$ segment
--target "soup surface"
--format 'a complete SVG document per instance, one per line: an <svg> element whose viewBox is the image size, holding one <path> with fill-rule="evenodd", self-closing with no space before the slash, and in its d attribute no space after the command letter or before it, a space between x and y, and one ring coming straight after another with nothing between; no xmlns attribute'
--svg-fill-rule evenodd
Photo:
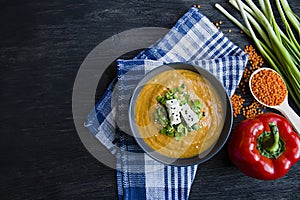
<svg viewBox="0 0 300 200"><path fill-rule="evenodd" d="M222 130L224 122L224 114L220 98L215 88L209 81L199 74L191 71L178 69L179 70L169 70L161 73L150 80L142 89L137 99L135 110L135 116L138 128L141 135L146 143L157 152L163 155L174 158L186 158L195 156L201 154L205 154L216 142ZM202 105L201 112L204 116L197 123L201 129L188 132L181 140L177 140L165 134L161 134L160 131L162 127L154 119L153 114L158 105L157 97L164 94L171 88L175 88L183 84L186 86L185 92L189 94L192 99L199 99Z"/></svg>

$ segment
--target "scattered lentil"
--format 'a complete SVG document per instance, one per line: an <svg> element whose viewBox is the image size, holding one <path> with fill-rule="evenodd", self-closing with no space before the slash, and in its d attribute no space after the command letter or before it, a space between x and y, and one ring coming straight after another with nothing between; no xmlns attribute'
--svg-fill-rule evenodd
<svg viewBox="0 0 300 200"><path fill-rule="evenodd" d="M272 106L280 105L284 100L287 95L287 91L286 86L282 78L275 72L273 70L263 69L253 76L251 83L252 93L256 96L258 100L267 105Z"/></svg>
<svg viewBox="0 0 300 200"><path fill-rule="evenodd" d="M213 21L213 23L217 28L218 29L222 28L219 26L224 23L220 20L219 21L214 23Z"/></svg>
<svg viewBox="0 0 300 200"><path fill-rule="evenodd" d="M234 117L238 117L236 116L242 113L240 112L243 106L244 101L245 101L240 95L234 94L230 99L232 104L233 114Z"/></svg>
<svg viewBox="0 0 300 200"><path fill-rule="evenodd" d="M243 109L243 116L248 119L251 118L253 118L263 113L264 112L260 109L262 105L256 101L255 101L248 106Z"/></svg>
<svg viewBox="0 0 300 200"><path fill-rule="evenodd" d="M248 59L249 64L250 62L250 66L249 68L245 68L243 75L243 79L240 84L241 84L241 89L243 94L246 94L246 86L248 85L249 79L252 73L257 69L261 68L261 67L264 63L263 58L259 55L257 53L255 49L252 45L247 45L244 50L244 52L248 54L249 58ZM243 84L243 82L245 83L247 84Z"/></svg>
<svg viewBox="0 0 300 200"><path fill-rule="evenodd" d="M249 56L248 61L249 59L248 64L244 71L242 79L240 83L237 88L241 92L241 96L235 93L231 98L232 105L233 109L233 113L234 117L236 117L241 114L244 117L248 119L249 118L253 118L258 115L263 113L263 109L266 109L266 107L262 105L253 99L253 102L246 102L246 101L243 97L243 95L247 95L247 93L249 94L248 82L251 75L254 71L262 66L264 62L262 57L261 56L257 54L255 48L251 45L249 45L245 47L244 52L246 52ZM247 106L244 105L246 104Z"/></svg>

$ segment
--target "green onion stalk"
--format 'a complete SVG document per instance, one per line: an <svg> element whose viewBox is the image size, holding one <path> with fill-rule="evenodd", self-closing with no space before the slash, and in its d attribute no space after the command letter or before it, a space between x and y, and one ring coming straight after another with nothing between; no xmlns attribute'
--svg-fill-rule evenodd
<svg viewBox="0 0 300 200"><path fill-rule="evenodd" d="M274 70L275 70L281 75L285 82L290 95L294 101L298 109L300 110L300 53L300 46L298 40L300 37L300 18L293 12L288 3L287 0L275 0L277 9L284 27L284 30L279 26L274 16L272 7L269 0L258 0L259 7L251 0L245 0L245 4L242 0L229 0L229 2L233 7L239 11L243 19L245 25L244 25L228 12L219 4L215 4L216 8L234 23L250 37L252 38L256 46L262 55Z"/></svg>

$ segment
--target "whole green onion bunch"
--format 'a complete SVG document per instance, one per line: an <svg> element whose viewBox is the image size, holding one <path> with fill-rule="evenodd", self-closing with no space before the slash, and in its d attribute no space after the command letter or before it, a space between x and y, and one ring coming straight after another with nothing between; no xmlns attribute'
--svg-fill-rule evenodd
<svg viewBox="0 0 300 200"><path fill-rule="evenodd" d="M229 0L229 3L239 11L242 16L245 25L244 25L229 13L219 4L215 4L216 8L220 11L240 28L249 36L252 38L263 57L267 60L271 67L277 71L283 78L287 86L290 95L293 99L298 109L300 110L300 71L299 73L300 65L300 47L299 43L300 33L300 18L291 9L287 0L275 0L275 4L273 7L276 7L280 17L275 19L273 9L269 0L258 0L257 4L250 0ZM278 23L280 19L282 25L281 27Z"/></svg>

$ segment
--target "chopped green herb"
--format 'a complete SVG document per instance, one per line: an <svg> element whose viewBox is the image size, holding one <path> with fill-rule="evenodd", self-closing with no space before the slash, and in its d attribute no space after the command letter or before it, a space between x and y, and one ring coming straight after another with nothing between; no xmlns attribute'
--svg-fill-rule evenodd
<svg viewBox="0 0 300 200"><path fill-rule="evenodd" d="M167 121L167 118L163 115L160 116L160 117L163 121Z"/></svg>
<svg viewBox="0 0 300 200"><path fill-rule="evenodd" d="M178 87L177 90L179 94L182 94L183 93L183 89L180 87Z"/></svg>
<svg viewBox="0 0 300 200"><path fill-rule="evenodd" d="M183 124L179 124L177 127L177 132L179 133L183 133L184 135L184 133L185 129L184 131L185 126L184 128Z"/></svg>
<svg viewBox="0 0 300 200"><path fill-rule="evenodd" d="M187 101L187 102L190 107L194 106L193 105L193 102L190 100Z"/></svg>
<svg viewBox="0 0 300 200"><path fill-rule="evenodd" d="M168 88L164 95L160 95L156 97L156 99L160 105L156 110L156 111L153 116L154 117L154 121L160 125L161 127L160 133L172 137L176 140L182 140L187 133L195 130L199 130L200 126L197 124L193 125L192 127L188 127L185 122L186 121L182 121L182 123L174 125L171 125L166 106L166 101L168 100L175 99L180 101L180 105L188 104L193 111L197 114L199 121L204 115L204 113L200 111L202 107L202 104L199 99L196 99L192 100L190 94L186 93L185 91L186 87L185 83L180 86L172 89Z"/></svg>
<svg viewBox="0 0 300 200"><path fill-rule="evenodd" d="M197 115L199 120L203 117L203 114L202 113L198 113Z"/></svg>
<svg viewBox="0 0 300 200"><path fill-rule="evenodd" d="M201 127L197 124L195 124L191 127L196 131L198 131L200 128Z"/></svg>
<svg viewBox="0 0 300 200"><path fill-rule="evenodd" d="M166 134L167 132L166 128L162 128L160 131L161 134Z"/></svg>
<svg viewBox="0 0 300 200"><path fill-rule="evenodd" d="M173 97L171 93L169 92L167 92L165 96L166 98L166 99L170 100L174 98Z"/></svg>
<svg viewBox="0 0 300 200"><path fill-rule="evenodd" d="M167 126L167 131L169 132L173 132L174 130L174 128L170 125Z"/></svg>
<svg viewBox="0 0 300 200"><path fill-rule="evenodd" d="M157 110L158 117L159 116L161 115L161 111L159 107Z"/></svg>
<svg viewBox="0 0 300 200"><path fill-rule="evenodd" d="M183 83L181 86L182 89L186 89L186 85Z"/></svg>
<svg viewBox="0 0 300 200"><path fill-rule="evenodd" d="M192 103L191 108L196 114L200 113L200 109L196 106L193 104Z"/></svg>
<svg viewBox="0 0 300 200"><path fill-rule="evenodd" d="M185 136L175 136L175 138L174 139L178 141L182 140L184 137Z"/></svg>
<svg viewBox="0 0 300 200"><path fill-rule="evenodd" d="M154 115L154 120L157 121L159 120L159 117L156 111L153 115Z"/></svg>
<svg viewBox="0 0 300 200"><path fill-rule="evenodd" d="M166 126L166 122L160 118L158 121L159 121L159 122L163 127Z"/></svg>
<svg viewBox="0 0 300 200"><path fill-rule="evenodd" d="M180 101L180 105L183 105L187 103L187 101L188 100L184 99Z"/></svg>
<svg viewBox="0 0 300 200"><path fill-rule="evenodd" d="M193 101L193 103L197 108L201 109L202 108L202 104L201 104L200 100L197 99Z"/></svg>
<svg viewBox="0 0 300 200"><path fill-rule="evenodd" d="M164 106L166 105L166 100L167 99L163 98L160 103Z"/></svg>
<svg viewBox="0 0 300 200"><path fill-rule="evenodd" d="M179 100L179 97L177 93L176 93L173 95L174 99Z"/></svg>
<svg viewBox="0 0 300 200"><path fill-rule="evenodd" d="M175 135L173 131L167 131L167 135L172 137L176 136Z"/></svg>
<svg viewBox="0 0 300 200"><path fill-rule="evenodd" d="M158 102L161 102L162 98L161 96L157 96L156 99Z"/></svg>
<svg viewBox="0 0 300 200"><path fill-rule="evenodd" d="M189 94L184 94L185 99L188 100L189 100L190 96Z"/></svg>

